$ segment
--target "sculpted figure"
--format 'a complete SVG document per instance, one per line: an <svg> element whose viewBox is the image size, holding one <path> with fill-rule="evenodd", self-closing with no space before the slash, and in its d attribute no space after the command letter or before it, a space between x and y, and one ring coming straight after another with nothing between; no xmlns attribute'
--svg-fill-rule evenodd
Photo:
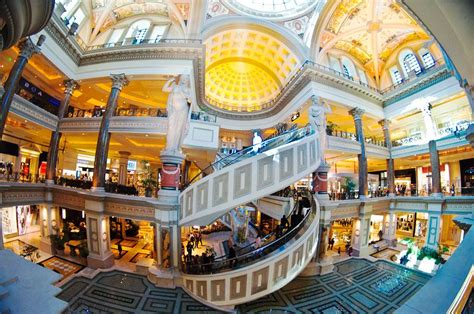
<svg viewBox="0 0 474 314"><path fill-rule="evenodd" d="M321 158L324 159L324 151L327 147L327 138L326 129L327 125L326 120L326 114L332 111L329 105L326 103L319 101L317 96L314 95L311 97L312 101L312 105L309 109L309 121L311 125L315 132L319 133L320 144Z"/></svg>
<svg viewBox="0 0 474 314"><path fill-rule="evenodd" d="M166 145L165 151L172 153L181 153L181 145L188 129L188 114L189 110L188 99L190 98L189 77L188 75L180 75L167 81L162 90L165 92L170 93L167 100L168 122Z"/></svg>

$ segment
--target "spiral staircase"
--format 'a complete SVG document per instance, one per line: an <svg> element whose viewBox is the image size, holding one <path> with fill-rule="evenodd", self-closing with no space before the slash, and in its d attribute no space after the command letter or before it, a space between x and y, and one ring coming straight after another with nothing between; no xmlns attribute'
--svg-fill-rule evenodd
<svg viewBox="0 0 474 314"><path fill-rule="evenodd" d="M315 171L320 165L319 137L309 127L290 131L282 135L263 142L261 147L251 147L222 159L211 166L215 172L203 177L193 178L191 183L180 195L181 210L179 220L180 226L207 225L227 214L232 208L257 200L282 189ZM231 310L234 306L259 298L276 291L298 276L314 256L319 238L319 205L314 196L307 194L311 201L311 208L307 209L302 220L282 236L258 248L237 257L233 261L221 260L191 272L184 267L182 275L182 286L191 295L202 303L224 310Z"/></svg>

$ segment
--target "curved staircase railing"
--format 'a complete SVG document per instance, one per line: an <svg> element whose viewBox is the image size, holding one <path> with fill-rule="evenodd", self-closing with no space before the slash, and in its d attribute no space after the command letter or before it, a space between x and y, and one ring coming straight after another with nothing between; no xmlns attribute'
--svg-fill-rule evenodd
<svg viewBox="0 0 474 314"><path fill-rule="evenodd" d="M208 225L238 205L250 202L280 190L308 175L317 169L320 163L319 140L318 135L312 131L308 126L262 142L261 148L257 150L255 146L220 160L221 166L218 170L188 186L180 195L181 208L178 222L181 226L200 225Z"/></svg>
<svg viewBox="0 0 474 314"><path fill-rule="evenodd" d="M305 218L292 233L287 233L289 237L283 241L286 243L280 243L278 248L262 258L255 259L249 263L225 272L198 275L182 273L183 288L191 295L199 301L216 307L228 309L236 305L257 299L280 289L294 279L303 271L314 255L319 241L319 219L320 215L319 204L315 198L311 195L311 209L306 213Z"/></svg>

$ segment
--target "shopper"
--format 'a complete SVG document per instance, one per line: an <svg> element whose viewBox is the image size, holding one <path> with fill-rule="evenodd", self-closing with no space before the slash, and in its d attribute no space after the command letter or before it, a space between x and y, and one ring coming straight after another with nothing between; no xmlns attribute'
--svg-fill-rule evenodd
<svg viewBox="0 0 474 314"><path fill-rule="evenodd" d="M119 252L119 258L121 258L122 254L122 249L123 251L122 246L120 242L117 243L117 248Z"/></svg>

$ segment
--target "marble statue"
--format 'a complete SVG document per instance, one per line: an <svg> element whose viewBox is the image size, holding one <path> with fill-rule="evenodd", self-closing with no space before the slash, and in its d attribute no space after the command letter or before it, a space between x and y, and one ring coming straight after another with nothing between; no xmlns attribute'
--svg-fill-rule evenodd
<svg viewBox="0 0 474 314"><path fill-rule="evenodd" d="M312 106L309 109L309 121L311 126L319 135L320 150L321 154L321 159L324 159L324 155L323 150L327 148L327 136L326 129L327 125L326 120L326 114L332 112L330 107L326 102L319 101L318 97L313 95L311 98L312 102Z"/></svg>
<svg viewBox="0 0 474 314"><path fill-rule="evenodd" d="M170 93L167 100L168 122L167 134L165 151L172 154L181 154L181 146L188 129L189 123L188 118L189 108L188 101L190 97L189 79L189 75L180 75L167 81L162 90L164 92Z"/></svg>

